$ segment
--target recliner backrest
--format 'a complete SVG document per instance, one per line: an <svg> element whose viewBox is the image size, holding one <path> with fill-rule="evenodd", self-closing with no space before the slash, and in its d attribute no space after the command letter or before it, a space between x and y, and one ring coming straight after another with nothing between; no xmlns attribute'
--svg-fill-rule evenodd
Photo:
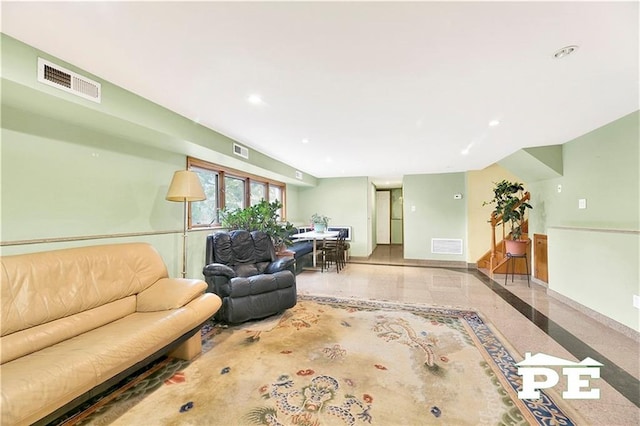
<svg viewBox="0 0 640 426"><path fill-rule="evenodd" d="M267 265L276 259L275 252L272 241L269 235L261 231L234 230L229 232L218 232L207 236L206 251L206 264L219 263L227 265L233 268L239 276L249 276L258 274L263 272Z"/></svg>

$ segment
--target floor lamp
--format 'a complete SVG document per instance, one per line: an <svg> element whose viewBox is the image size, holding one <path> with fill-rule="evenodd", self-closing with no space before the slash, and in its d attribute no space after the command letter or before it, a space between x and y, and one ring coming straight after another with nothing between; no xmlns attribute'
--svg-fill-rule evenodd
<svg viewBox="0 0 640 426"><path fill-rule="evenodd" d="M166 196L167 201L182 202L184 206L183 241L182 277L185 278L187 269L187 238L188 216L188 207L187 202L205 200L206 198L198 176L195 172L184 170L174 172L173 177Z"/></svg>

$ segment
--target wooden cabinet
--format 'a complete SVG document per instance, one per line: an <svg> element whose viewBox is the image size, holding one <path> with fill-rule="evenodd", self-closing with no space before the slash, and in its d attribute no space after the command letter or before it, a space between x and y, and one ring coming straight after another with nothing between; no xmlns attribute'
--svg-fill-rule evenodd
<svg viewBox="0 0 640 426"><path fill-rule="evenodd" d="M547 235L541 234L534 234L534 277L548 284L548 274L547 251Z"/></svg>

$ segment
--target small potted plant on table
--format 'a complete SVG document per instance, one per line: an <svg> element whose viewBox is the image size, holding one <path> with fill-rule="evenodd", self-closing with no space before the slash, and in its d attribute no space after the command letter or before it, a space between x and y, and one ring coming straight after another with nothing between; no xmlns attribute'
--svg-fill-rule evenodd
<svg viewBox="0 0 640 426"><path fill-rule="evenodd" d="M313 225L314 229L314 231L321 233L325 232L327 229L330 218L324 215L320 215L316 213L314 213L311 218L311 221Z"/></svg>

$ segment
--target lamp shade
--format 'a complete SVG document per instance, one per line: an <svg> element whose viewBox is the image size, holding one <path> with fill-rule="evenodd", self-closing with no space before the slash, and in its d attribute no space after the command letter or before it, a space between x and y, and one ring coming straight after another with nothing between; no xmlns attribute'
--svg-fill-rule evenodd
<svg viewBox="0 0 640 426"><path fill-rule="evenodd" d="M198 176L195 172L184 170L174 172L173 177L166 196L166 200L179 202L192 201L198 201L205 200L206 198Z"/></svg>

